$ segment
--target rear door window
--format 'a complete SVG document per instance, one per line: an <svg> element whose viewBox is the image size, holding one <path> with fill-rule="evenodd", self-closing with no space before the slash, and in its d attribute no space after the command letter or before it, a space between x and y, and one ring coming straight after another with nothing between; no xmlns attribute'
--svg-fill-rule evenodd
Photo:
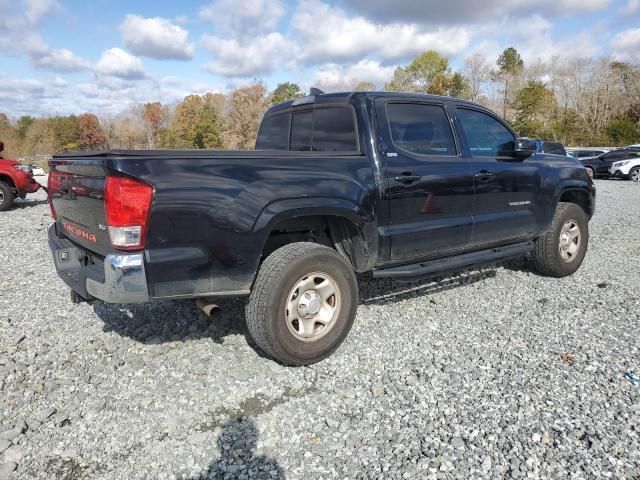
<svg viewBox="0 0 640 480"><path fill-rule="evenodd" d="M316 109L312 111L294 112L292 117L290 151L308 151L353 152L358 151L355 122L351 109L344 107L326 107Z"/></svg>
<svg viewBox="0 0 640 480"><path fill-rule="evenodd" d="M289 142L289 131L290 115L286 113L267 117L262 121L256 142L256 149L277 150L287 150Z"/></svg>
<svg viewBox="0 0 640 480"><path fill-rule="evenodd" d="M443 107L436 105L405 103L388 103L386 110L390 131L393 142L397 147L415 154L426 155L443 155L452 156L456 155L455 143L449 120Z"/></svg>

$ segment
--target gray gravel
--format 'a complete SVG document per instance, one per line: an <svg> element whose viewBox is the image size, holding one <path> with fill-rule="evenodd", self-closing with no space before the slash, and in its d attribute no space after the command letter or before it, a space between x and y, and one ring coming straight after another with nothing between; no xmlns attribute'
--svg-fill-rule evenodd
<svg viewBox="0 0 640 480"><path fill-rule="evenodd" d="M46 227L51 220L41 192L0 218L0 478L128 478L289 478L640 478L640 386L625 377L626 370L640 373L640 297L640 186L618 181L598 181L598 212L591 225L591 244L584 267L573 277L559 280L540 277L523 265L480 270L434 282L407 285L381 281L361 281L361 303L350 339L331 358L310 368L285 368L256 353L246 336L241 300L225 301L219 318L211 322L189 302L152 304L147 306L71 305L68 292L55 273L46 247Z"/></svg>

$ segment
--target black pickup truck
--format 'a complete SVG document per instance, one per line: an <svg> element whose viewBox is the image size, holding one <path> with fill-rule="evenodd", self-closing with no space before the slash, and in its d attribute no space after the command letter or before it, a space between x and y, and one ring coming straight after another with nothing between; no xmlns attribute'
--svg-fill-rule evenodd
<svg viewBox="0 0 640 480"><path fill-rule="evenodd" d="M572 157L539 152L536 141L518 138L511 128L487 108L455 98L382 92L315 94L272 107L263 117L255 151L115 151L55 155L50 163L49 194L54 221L49 230L49 243L59 275L70 286L75 301L96 299L112 303L137 303L160 299L197 299L248 295L246 315L249 332L263 351L285 364L298 365L319 361L332 353L346 337L354 320L358 303L357 273L408 281L528 255L541 274L560 277L573 274L583 262L588 240L588 223L595 209L595 186L582 165Z"/></svg>

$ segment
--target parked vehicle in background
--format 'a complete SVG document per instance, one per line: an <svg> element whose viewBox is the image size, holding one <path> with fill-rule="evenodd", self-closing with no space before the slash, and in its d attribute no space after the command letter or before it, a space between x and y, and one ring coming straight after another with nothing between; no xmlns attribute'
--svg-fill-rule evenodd
<svg viewBox="0 0 640 480"><path fill-rule="evenodd" d="M32 171L30 166L21 164L13 160L4 159L0 154L0 211L6 211L10 209L14 202L15 198L25 198L27 194L36 192L41 186L34 180ZM4 148L4 144L0 141L0 153Z"/></svg>
<svg viewBox="0 0 640 480"><path fill-rule="evenodd" d="M639 149L640 149L640 144L632 144L634 145L630 145L624 148Z"/></svg>
<svg viewBox="0 0 640 480"><path fill-rule="evenodd" d="M568 155L566 150L563 144L558 142L543 141L539 141L538 152L557 155L566 156Z"/></svg>
<svg viewBox="0 0 640 480"><path fill-rule="evenodd" d="M593 158L582 159L580 160L584 166L592 172L594 177L605 176L610 176L610 168L614 162L616 162L630 159L634 159L640 156L640 150L632 148L619 148Z"/></svg>
<svg viewBox="0 0 640 480"><path fill-rule="evenodd" d="M614 162L610 168L610 174L615 177L629 179L635 182L640 182L640 149L638 149L638 157L626 160Z"/></svg>
<svg viewBox="0 0 640 480"><path fill-rule="evenodd" d="M609 151L610 149L585 148L566 148L567 154L575 158L581 159L586 158L590 158L598 156Z"/></svg>
<svg viewBox="0 0 640 480"><path fill-rule="evenodd" d="M31 165L31 169L34 176L42 176L46 175L46 172L44 170L44 169L37 165Z"/></svg>
<svg viewBox="0 0 640 480"><path fill-rule="evenodd" d="M249 296L246 312L248 330L261 350L285 364L300 365L316 362L330 355L347 337L358 306L357 273L408 281L523 256L531 257L539 273L559 278L575 273L583 261L589 237L588 223L595 210L595 186L582 165L574 158L537 152L537 141L518 137L497 115L480 105L449 97L383 92L358 92L327 94L317 93L275 106L264 115L254 151L118 151L55 155L49 164L49 194L54 222L49 229L49 243L58 273L71 289L74 301L99 299L111 303L142 303L157 299L174 299Z"/></svg>

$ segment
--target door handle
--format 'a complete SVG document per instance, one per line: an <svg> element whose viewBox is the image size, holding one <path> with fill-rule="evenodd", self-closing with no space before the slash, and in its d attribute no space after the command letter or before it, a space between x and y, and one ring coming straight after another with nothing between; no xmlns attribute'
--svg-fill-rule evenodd
<svg viewBox="0 0 640 480"><path fill-rule="evenodd" d="M474 174L474 177L482 181L487 181L494 177L494 174L488 171L483 170Z"/></svg>
<svg viewBox="0 0 640 480"><path fill-rule="evenodd" d="M421 179L421 176L412 174L407 172L406 172L398 176L395 177L395 181L400 182L398 183L409 184L415 182Z"/></svg>

